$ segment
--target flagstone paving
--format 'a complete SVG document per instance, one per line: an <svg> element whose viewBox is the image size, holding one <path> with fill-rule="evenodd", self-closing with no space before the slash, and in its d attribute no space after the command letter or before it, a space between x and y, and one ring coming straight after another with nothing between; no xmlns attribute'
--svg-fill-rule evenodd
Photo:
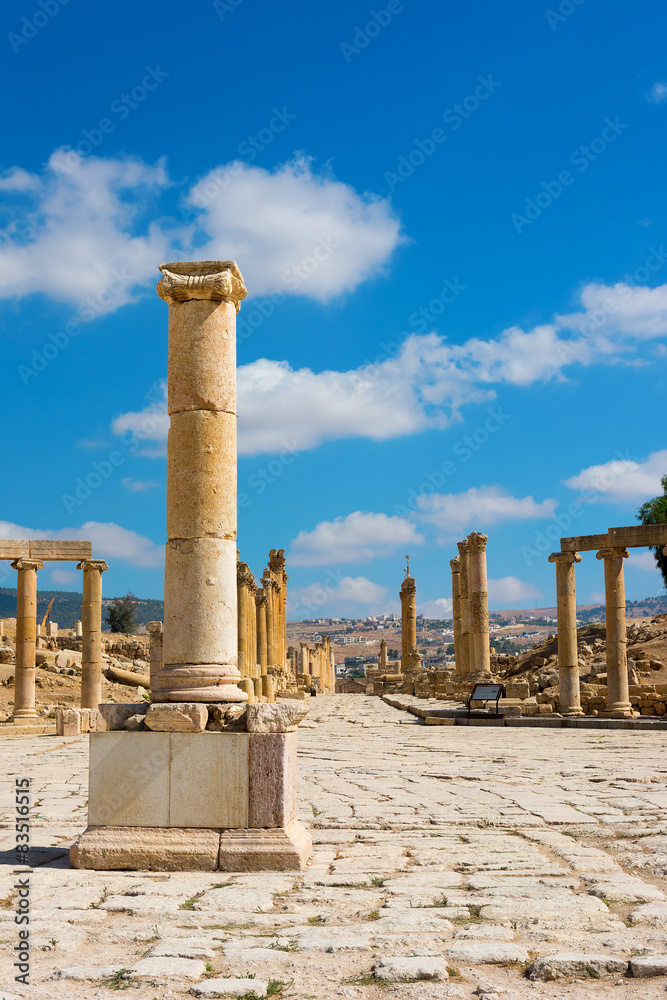
<svg viewBox="0 0 667 1000"><path fill-rule="evenodd" d="M256 996L394 998L521 998L525 996L646 998L665 997L667 960L667 743L663 734L625 731L431 727L375 698L349 695L313 699L308 729L299 730L300 819L312 829L315 860L306 872L269 874L87 872L68 868L67 847L86 824L87 738L7 737L0 744L6 774L0 801L3 837L0 876L0 998L111 998L119 986L138 999L249 994L248 979ZM33 867L28 876L16 866L13 844L14 778L31 778ZM14 982L16 879L28 877L31 890L31 986ZM630 961L648 956L652 962L634 962L636 979L626 976Z"/></svg>

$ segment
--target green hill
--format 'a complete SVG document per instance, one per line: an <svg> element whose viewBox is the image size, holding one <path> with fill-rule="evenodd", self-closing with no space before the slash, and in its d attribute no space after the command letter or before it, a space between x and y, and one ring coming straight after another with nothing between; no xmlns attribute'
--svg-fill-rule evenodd
<svg viewBox="0 0 667 1000"><path fill-rule="evenodd" d="M37 597L37 616L39 621L45 615L50 600L54 599L50 618L63 628L74 628L75 622L81 619L82 611L82 594L73 592L39 590ZM138 603L136 617L138 624L143 625L150 621L163 621L163 600L137 599ZM16 590L7 588L0 588L0 619L16 617ZM114 598L103 598L103 630L107 629L105 608Z"/></svg>

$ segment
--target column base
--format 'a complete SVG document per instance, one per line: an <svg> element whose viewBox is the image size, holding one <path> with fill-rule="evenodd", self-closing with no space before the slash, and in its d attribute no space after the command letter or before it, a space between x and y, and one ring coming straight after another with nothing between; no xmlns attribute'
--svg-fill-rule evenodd
<svg viewBox="0 0 667 1000"><path fill-rule="evenodd" d="M580 706L568 708L561 707L559 713L561 715L566 718L583 716L585 714Z"/></svg>
<svg viewBox="0 0 667 1000"><path fill-rule="evenodd" d="M631 704L629 703L616 703L607 706L602 712L599 712L599 717L612 718L632 718L635 714Z"/></svg>
<svg viewBox="0 0 667 1000"><path fill-rule="evenodd" d="M91 826L80 836L70 850L70 863L73 868L99 870L169 871L223 871L228 872L305 870L312 854L312 838L300 823L294 821L283 828L217 830L219 829Z"/></svg>
<svg viewBox="0 0 667 1000"><path fill-rule="evenodd" d="M35 709L18 709L12 715L9 721L16 723L24 724L34 722L42 722L43 720Z"/></svg>

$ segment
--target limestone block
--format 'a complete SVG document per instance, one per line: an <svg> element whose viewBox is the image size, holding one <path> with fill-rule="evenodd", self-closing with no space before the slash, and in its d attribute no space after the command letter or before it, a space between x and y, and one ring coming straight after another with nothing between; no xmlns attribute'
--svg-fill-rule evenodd
<svg viewBox="0 0 667 1000"><path fill-rule="evenodd" d="M626 959L618 958L603 954L571 952L573 953L561 953L537 959L531 966L527 976L534 981L538 979L548 981L561 978L600 978L605 975L625 973L628 964Z"/></svg>
<svg viewBox="0 0 667 1000"><path fill-rule="evenodd" d="M70 851L70 862L72 867L99 870L214 871L217 867L220 837L218 831L203 829L161 829L142 827L91 826L77 840Z"/></svg>
<svg viewBox="0 0 667 1000"><path fill-rule="evenodd" d="M169 541L166 548L165 587L165 626L163 651L165 664L186 664L237 665L236 582L236 541L213 538L201 538ZM239 701L243 700L243 693L239 691Z"/></svg>
<svg viewBox="0 0 667 1000"><path fill-rule="evenodd" d="M190 988L191 994L200 998L225 996L230 997L238 997L253 996L257 998L267 997L269 982L252 978L215 978L200 982Z"/></svg>
<svg viewBox="0 0 667 1000"><path fill-rule="evenodd" d="M167 509L167 538L182 539L209 536L234 540L236 531L236 415L206 410L193 410L172 415L169 436L167 467L167 483L169 502Z"/></svg>
<svg viewBox="0 0 667 1000"><path fill-rule="evenodd" d="M108 731L111 731L123 729L126 720L137 714L141 714L145 715L149 707L148 702L140 702L138 703L101 703L99 707L99 711Z"/></svg>
<svg viewBox="0 0 667 1000"><path fill-rule="evenodd" d="M247 826L254 828L267 828L284 827L296 819L297 737L295 733L254 733L250 736L249 749L249 806Z"/></svg>
<svg viewBox="0 0 667 1000"><path fill-rule="evenodd" d="M312 838L299 822L294 821L283 828L267 829L226 830L220 836L219 870L235 872L244 871L282 871L305 870L312 855Z"/></svg>
<svg viewBox="0 0 667 1000"><path fill-rule="evenodd" d="M449 979L446 962L443 958L435 956L414 957L393 956L384 958L376 962L372 970L376 978L385 981L395 981L402 982L420 980L444 980Z"/></svg>
<svg viewBox="0 0 667 1000"><path fill-rule="evenodd" d="M661 955L654 955L631 958L630 963L632 973L635 978L644 978L667 975L667 955L663 954Z"/></svg>
<svg viewBox="0 0 667 1000"><path fill-rule="evenodd" d="M175 977L192 980L201 978L206 971L206 963L200 960L169 957L156 957L142 959L135 963L129 977L131 979L161 977Z"/></svg>
<svg viewBox="0 0 667 1000"><path fill-rule="evenodd" d="M169 825L169 789L170 733L125 732L91 733L88 821L90 826L116 826L165 827Z"/></svg>
<svg viewBox="0 0 667 1000"><path fill-rule="evenodd" d="M264 705L248 705L247 727L250 733L284 733L294 731L301 720L305 718L309 710L309 706L300 701L282 699L278 702Z"/></svg>
<svg viewBox="0 0 667 1000"><path fill-rule="evenodd" d="M236 309L232 303L207 300L170 303L168 339L169 347L168 368L169 372L168 397L168 411L172 414L188 410L210 410L236 413L236 356L235 341Z"/></svg>
<svg viewBox="0 0 667 1000"><path fill-rule="evenodd" d="M238 684L239 688L247 694L248 701L249 705L255 702L255 690L254 681L257 678L247 677L242 677Z"/></svg>
<svg viewBox="0 0 667 1000"><path fill-rule="evenodd" d="M79 713L74 709L59 709L56 709L56 734L60 736L66 736L79 735L81 732L81 719Z"/></svg>
<svg viewBox="0 0 667 1000"><path fill-rule="evenodd" d="M169 791L169 825L173 827L222 828L248 828L249 776L249 735L244 733L205 733L195 735L174 732L171 736L171 761Z"/></svg>
<svg viewBox="0 0 667 1000"><path fill-rule="evenodd" d="M145 719L147 728L155 732L200 733L205 730L208 717L208 711L205 705L198 703L153 703L148 708Z"/></svg>
<svg viewBox="0 0 667 1000"><path fill-rule="evenodd" d="M512 942L500 941L468 941L455 944L447 948L447 955L450 960L458 962L492 964L501 964L507 962L524 962L528 960L528 951L522 946Z"/></svg>

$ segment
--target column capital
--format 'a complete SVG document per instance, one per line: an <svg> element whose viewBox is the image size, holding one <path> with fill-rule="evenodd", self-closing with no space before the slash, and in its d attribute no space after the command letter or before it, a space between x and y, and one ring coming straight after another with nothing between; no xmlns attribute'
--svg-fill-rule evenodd
<svg viewBox="0 0 667 1000"><path fill-rule="evenodd" d="M98 559L86 559L78 563L77 568L84 571L91 570L95 570L99 572L103 572L108 571L109 567L106 561Z"/></svg>
<svg viewBox="0 0 667 1000"><path fill-rule="evenodd" d="M285 549L272 549L270 550L268 567L272 572L279 573L283 571L286 563L285 556Z"/></svg>
<svg viewBox="0 0 667 1000"><path fill-rule="evenodd" d="M151 636L156 635L162 635L163 629L163 623L160 621L154 621L146 623L146 629Z"/></svg>
<svg viewBox="0 0 667 1000"><path fill-rule="evenodd" d="M247 563L243 562L239 562L237 565L237 581L238 585L247 587L254 586L255 582L254 576L251 571Z"/></svg>
<svg viewBox="0 0 667 1000"><path fill-rule="evenodd" d="M267 594L263 587L258 587L255 593L255 598L256 606L260 607L266 604L267 598Z"/></svg>
<svg viewBox="0 0 667 1000"><path fill-rule="evenodd" d="M460 562L460 555L450 560L450 565L452 573L460 573L461 569Z"/></svg>
<svg viewBox="0 0 667 1000"><path fill-rule="evenodd" d="M552 563L568 563L572 564L581 562L581 555L576 552L558 552L549 554L548 561Z"/></svg>
<svg viewBox="0 0 667 1000"><path fill-rule="evenodd" d="M617 558L625 559L629 557L629 551L623 547L607 547L599 550L596 554L596 559Z"/></svg>
<svg viewBox="0 0 667 1000"><path fill-rule="evenodd" d="M163 277L157 284L157 294L170 305L195 300L225 301L234 304L237 313L240 308L240 303L247 293L241 273L235 261L178 261L158 265Z"/></svg>
<svg viewBox="0 0 667 1000"><path fill-rule="evenodd" d="M488 536L479 532L474 532L469 535L467 540L470 552L479 553L483 553L486 551L486 547L488 540Z"/></svg>
<svg viewBox="0 0 667 1000"><path fill-rule="evenodd" d="M406 594L416 594L416 583L414 578L410 577L406 577L403 581L400 589L401 595Z"/></svg>
<svg viewBox="0 0 667 1000"><path fill-rule="evenodd" d="M469 539L465 539L457 543L457 547L459 552L460 557L464 557L468 555L469 551Z"/></svg>
<svg viewBox="0 0 667 1000"><path fill-rule="evenodd" d="M15 559L11 564L12 568L18 570L40 570L44 568L44 563L39 560L23 558Z"/></svg>

